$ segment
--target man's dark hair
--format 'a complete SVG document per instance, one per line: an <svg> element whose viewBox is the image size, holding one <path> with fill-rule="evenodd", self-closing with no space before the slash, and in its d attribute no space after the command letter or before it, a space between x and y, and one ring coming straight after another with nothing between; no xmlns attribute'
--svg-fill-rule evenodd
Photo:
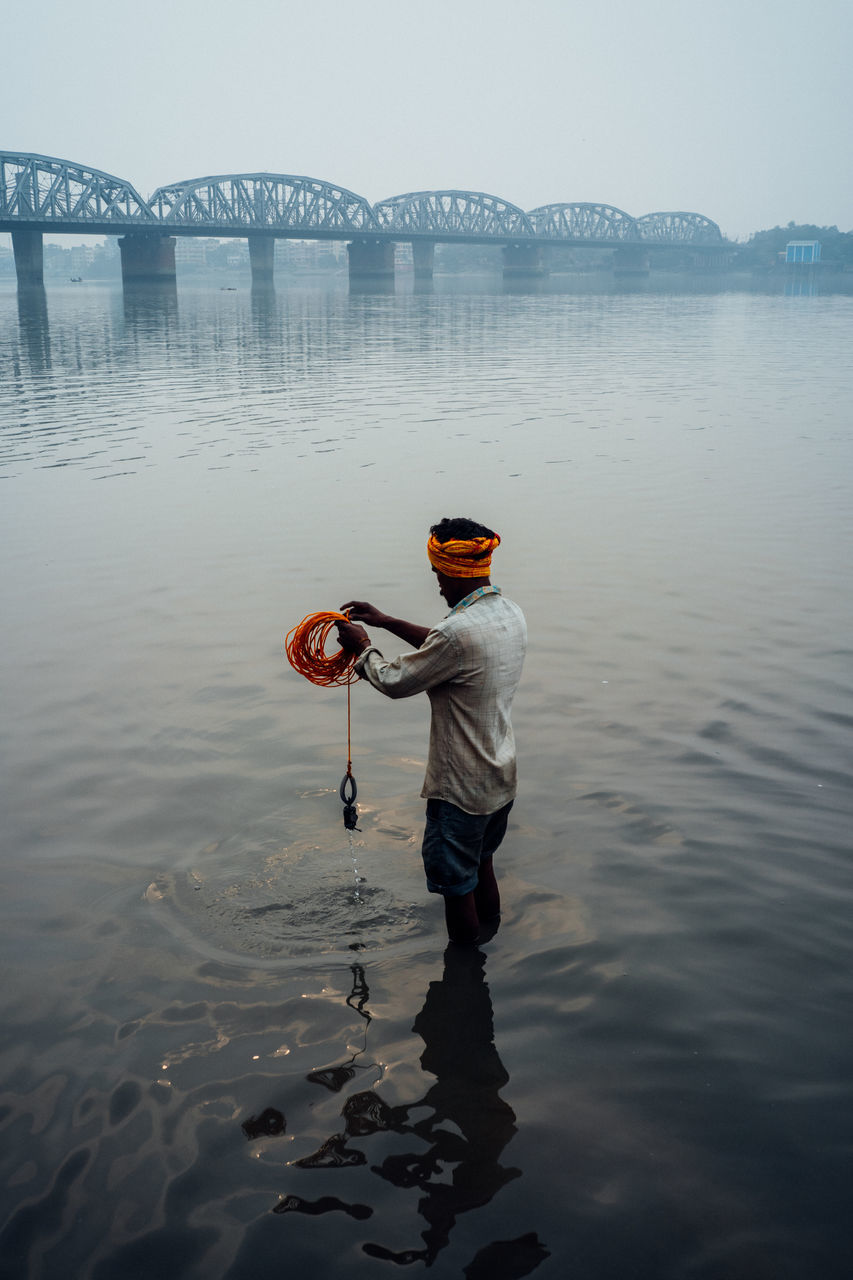
<svg viewBox="0 0 853 1280"><path fill-rule="evenodd" d="M430 532L440 544L456 540L468 540L476 538L492 538L496 536L494 531L479 523L469 518L463 517L444 518L437 524L430 527ZM484 552L484 557L490 553Z"/></svg>

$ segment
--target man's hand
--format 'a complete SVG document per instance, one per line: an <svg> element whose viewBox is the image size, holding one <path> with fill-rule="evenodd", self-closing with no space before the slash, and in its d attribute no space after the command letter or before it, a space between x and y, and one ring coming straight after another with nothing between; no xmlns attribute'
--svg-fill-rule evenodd
<svg viewBox="0 0 853 1280"><path fill-rule="evenodd" d="M352 600L340 607L341 612L349 612L350 620L365 623L369 626L383 627L387 616L369 602Z"/></svg>
<svg viewBox="0 0 853 1280"><path fill-rule="evenodd" d="M341 621L336 623L338 640L344 650L359 655L370 646L370 640L364 628L349 622Z"/></svg>
<svg viewBox="0 0 853 1280"><path fill-rule="evenodd" d="M351 618L388 631L415 648L420 648L424 643L429 632L429 628L387 615L368 602L352 600L341 606L341 612L349 610Z"/></svg>

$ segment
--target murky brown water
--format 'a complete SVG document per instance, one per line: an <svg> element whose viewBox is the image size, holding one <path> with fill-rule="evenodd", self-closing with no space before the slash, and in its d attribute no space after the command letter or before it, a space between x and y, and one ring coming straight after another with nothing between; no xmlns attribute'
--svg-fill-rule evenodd
<svg viewBox="0 0 853 1280"><path fill-rule="evenodd" d="M96 286L50 289L41 308L0 293L0 488L4 547L3 780L2 1258L16 1278L379 1276L400 1265L442 1276L793 1278L843 1276L850 1125L851 872L851 327L853 300L649 286L630 292L508 295L439 283L433 296L349 297L343 288L284 291L271 299L181 286L176 300L131 300ZM497 937L469 956L445 952L440 906L425 893L418 857L426 700L390 704L362 685L354 691L353 756L363 820L351 851L336 791L346 762L345 695L305 684L282 660L282 635L304 615L357 596L424 623L442 615L422 548L430 522L465 512L502 532L493 577L526 610L532 645L515 715L523 783L501 860L505 918Z"/></svg>

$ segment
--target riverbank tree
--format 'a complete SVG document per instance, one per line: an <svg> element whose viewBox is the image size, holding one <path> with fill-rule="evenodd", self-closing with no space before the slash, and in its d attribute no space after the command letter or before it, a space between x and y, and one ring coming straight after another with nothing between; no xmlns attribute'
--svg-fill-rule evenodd
<svg viewBox="0 0 853 1280"><path fill-rule="evenodd" d="M797 224L792 221L784 227L779 226L754 232L738 254L738 264L753 267L769 267L777 263L788 242L797 240L810 241L816 240L821 242L821 259L824 265L835 264L848 269L853 268L853 232L841 232L836 226L822 227L811 224Z"/></svg>

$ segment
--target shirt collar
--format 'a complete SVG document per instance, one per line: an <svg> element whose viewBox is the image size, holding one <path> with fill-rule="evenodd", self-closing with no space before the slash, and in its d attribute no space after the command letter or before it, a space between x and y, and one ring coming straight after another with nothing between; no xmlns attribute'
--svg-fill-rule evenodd
<svg viewBox="0 0 853 1280"><path fill-rule="evenodd" d="M460 612L484 596L491 594L502 595L501 587L492 584L478 588L465 597L450 610L447 616L452 616Z"/></svg>

